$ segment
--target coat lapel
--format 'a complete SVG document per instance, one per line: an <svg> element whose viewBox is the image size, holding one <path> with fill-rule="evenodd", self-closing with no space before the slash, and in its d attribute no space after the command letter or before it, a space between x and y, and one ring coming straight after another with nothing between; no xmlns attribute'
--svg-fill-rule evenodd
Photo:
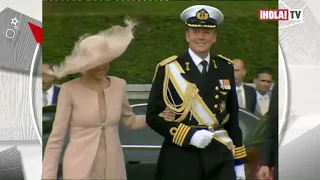
<svg viewBox="0 0 320 180"><path fill-rule="evenodd" d="M196 84L197 88L198 87L200 95L202 93L203 85L202 80L202 76L200 72L190 56L188 52L184 52L186 53L182 54L178 61L181 66L185 72L186 73L181 73L182 77L188 81L188 82Z"/></svg>
<svg viewBox="0 0 320 180"><path fill-rule="evenodd" d="M218 82L216 81L220 78L218 77L219 71L218 73L219 69L214 67L216 66L216 64L215 59L214 61L215 56L211 54L210 57L209 69L207 74L204 78L203 76L203 87L202 92L203 90L203 96L204 96L211 91L213 91L214 87L216 86Z"/></svg>

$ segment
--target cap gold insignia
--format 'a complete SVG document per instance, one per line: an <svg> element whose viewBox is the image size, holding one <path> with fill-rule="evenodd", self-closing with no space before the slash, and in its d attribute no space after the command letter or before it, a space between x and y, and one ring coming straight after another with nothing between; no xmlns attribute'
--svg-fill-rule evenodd
<svg viewBox="0 0 320 180"><path fill-rule="evenodd" d="M199 13L198 11L196 15L197 19L202 20L207 20L209 18L209 14L204 10L200 10Z"/></svg>
<svg viewBox="0 0 320 180"><path fill-rule="evenodd" d="M220 112L220 113L224 112L226 108L226 104L225 101L222 101L220 105L220 110L219 108Z"/></svg>
<svg viewBox="0 0 320 180"><path fill-rule="evenodd" d="M186 71L190 71L190 66L189 68L190 63L188 62L185 63L186 67Z"/></svg>

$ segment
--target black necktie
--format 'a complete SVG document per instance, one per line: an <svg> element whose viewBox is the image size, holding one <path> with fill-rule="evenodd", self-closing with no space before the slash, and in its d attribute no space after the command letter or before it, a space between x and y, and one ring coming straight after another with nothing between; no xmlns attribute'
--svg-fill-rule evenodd
<svg viewBox="0 0 320 180"><path fill-rule="evenodd" d="M206 75L207 73L207 68L208 62L205 60L204 60L200 63L203 67L202 71L202 75Z"/></svg>

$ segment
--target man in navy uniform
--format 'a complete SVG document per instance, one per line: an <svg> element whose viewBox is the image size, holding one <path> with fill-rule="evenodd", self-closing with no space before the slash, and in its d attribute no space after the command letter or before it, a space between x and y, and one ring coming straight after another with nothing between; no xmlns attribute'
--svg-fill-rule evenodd
<svg viewBox="0 0 320 180"><path fill-rule="evenodd" d="M221 55L214 54L209 52L212 45L216 41L217 33L215 29L223 20L223 14L216 8L210 6L200 5L195 5L184 10L181 14L181 18L187 26L186 35L186 39L189 44L189 49L178 56L169 57L158 64L154 78L148 102L147 115L147 123L153 130L164 137L164 141L159 155L156 173L156 180L228 180L245 179L244 164L246 157L246 151L243 143L242 132L239 126L238 117L238 105L234 75L234 70L232 62ZM157 115L166 107L176 114L176 118L174 122L168 122Z"/></svg>

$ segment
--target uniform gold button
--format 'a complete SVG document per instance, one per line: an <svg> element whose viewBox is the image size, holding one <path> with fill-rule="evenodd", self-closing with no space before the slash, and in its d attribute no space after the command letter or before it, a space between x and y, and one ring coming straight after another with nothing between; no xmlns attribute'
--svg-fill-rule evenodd
<svg viewBox="0 0 320 180"><path fill-rule="evenodd" d="M209 125L208 128L208 130L212 131L213 129L214 131L214 126L213 125Z"/></svg>
<svg viewBox="0 0 320 180"><path fill-rule="evenodd" d="M217 87L216 85L215 90L217 90L218 92L219 88L218 85Z"/></svg>
<svg viewBox="0 0 320 180"><path fill-rule="evenodd" d="M219 99L219 95L217 95L216 94L215 99Z"/></svg>
<svg viewBox="0 0 320 180"><path fill-rule="evenodd" d="M214 108L217 109L218 107L217 103L216 105L215 103Z"/></svg>

